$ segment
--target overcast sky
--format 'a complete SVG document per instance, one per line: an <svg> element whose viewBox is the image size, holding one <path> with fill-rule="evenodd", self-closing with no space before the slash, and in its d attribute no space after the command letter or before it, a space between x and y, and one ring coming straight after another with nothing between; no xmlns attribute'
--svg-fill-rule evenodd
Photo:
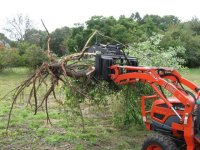
<svg viewBox="0 0 200 150"><path fill-rule="evenodd" d="M37 0L1 0L0 3L1 8L0 9L0 32L2 32L2 28L5 27L7 18L11 18L19 14L27 15L33 20L36 28L43 29L43 28L40 22L41 17L43 19L48 29L52 31L56 28L67 26L72 27L74 23L83 23L87 20L92 16L96 15L111 16L118 17L121 15L131 16L130 15L135 12L139 12L142 16L146 14L154 14L162 16L167 15L174 15L178 17L183 21L191 20L195 16L200 18L200 0L97 0Z"/></svg>

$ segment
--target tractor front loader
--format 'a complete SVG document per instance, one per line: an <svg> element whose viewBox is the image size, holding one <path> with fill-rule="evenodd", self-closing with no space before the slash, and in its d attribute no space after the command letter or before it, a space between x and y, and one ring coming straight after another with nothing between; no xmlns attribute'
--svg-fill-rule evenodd
<svg viewBox="0 0 200 150"><path fill-rule="evenodd" d="M195 150L200 150L200 88L192 82L186 79L179 74L176 70L171 68L157 67L146 67L138 66L138 62L136 58L126 56L122 51L120 54L119 48L111 46L113 50L109 51L109 46L108 48L104 47L104 51L98 50L96 57L96 61L95 68L96 69L95 76L96 78L114 82L120 85L133 84L136 82L142 82L150 85L155 92L155 95L146 96L142 96L141 101L141 106L142 118L146 126L146 130L151 130L159 133L153 136L147 137L142 147L142 150L176 150L180 149ZM152 101L151 108L150 110L147 110L146 105L146 101ZM163 89L167 90L171 95L171 97L167 97L163 90Z"/></svg>

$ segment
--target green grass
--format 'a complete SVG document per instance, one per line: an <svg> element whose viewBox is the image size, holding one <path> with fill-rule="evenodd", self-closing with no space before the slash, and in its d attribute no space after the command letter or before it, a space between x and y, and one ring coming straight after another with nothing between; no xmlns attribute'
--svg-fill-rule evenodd
<svg viewBox="0 0 200 150"><path fill-rule="evenodd" d="M195 68L187 70L183 73L182 74L185 78L191 81L192 81L199 86L200 86L200 68Z"/></svg>
<svg viewBox="0 0 200 150"><path fill-rule="evenodd" d="M139 150L145 137L148 133L142 127L133 126L127 129L123 129L115 128L112 124L112 118L91 118L89 117L85 118L86 127L83 132L81 125L81 119L72 119L67 117L63 112L62 108L51 101L52 104L49 111L53 126L46 124L46 115L44 111L39 111L37 115L32 114L34 113L33 108L27 106L24 100L18 100L14 108L11 119L10 127L8 133L5 132L6 127L8 118L8 115L11 103L11 95L9 95L0 101L0 150L15 149L36 149L40 150L47 149L54 149L61 150L65 149L76 150L105 150L109 149L114 150ZM0 97L1 97L14 88L29 75L30 70L23 68L13 68L0 73L0 83L1 81L0 90ZM187 78L194 81L198 86L200 82L199 73L200 75L200 69L191 69L182 75ZM95 114L96 113L104 113L101 111L96 110ZM27 96L25 92L25 98Z"/></svg>

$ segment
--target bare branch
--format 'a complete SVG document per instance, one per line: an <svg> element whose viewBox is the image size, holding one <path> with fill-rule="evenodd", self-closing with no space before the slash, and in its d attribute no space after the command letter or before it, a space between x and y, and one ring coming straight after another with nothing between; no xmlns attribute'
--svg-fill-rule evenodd
<svg viewBox="0 0 200 150"><path fill-rule="evenodd" d="M51 37L49 32L42 19L41 20L41 21L48 35L47 46L47 55L50 60L52 59L52 54L50 48L50 43Z"/></svg>
<svg viewBox="0 0 200 150"><path fill-rule="evenodd" d="M85 45L82 50L81 53L80 58L79 56L79 60L82 58L87 49L89 43L97 32L97 30L95 30L91 36L89 38L85 44Z"/></svg>
<svg viewBox="0 0 200 150"><path fill-rule="evenodd" d="M28 30L32 29L32 25L31 24L32 22L28 16L22 16L22 14L18 14L17 16L11 19L9 19L7 20L7 24L5 28L4 29L5 31L9 33L11 38L15 40L22 41L26 39L26 34Z"/></svg>

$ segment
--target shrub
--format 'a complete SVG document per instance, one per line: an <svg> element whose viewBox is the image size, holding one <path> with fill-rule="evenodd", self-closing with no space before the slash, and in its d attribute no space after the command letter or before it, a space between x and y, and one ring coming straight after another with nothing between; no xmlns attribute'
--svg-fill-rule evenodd
<svg viewBox="0 0 200 150"><path fill-rule="evenodd" d="M160 47L159 45L163 37L162 35L155 35L151 37L146 41L139 43L134 44L132 45L127 49L126 50L130 55L135 57L138 58L139 64L139 65L148 66L167 67L172 67L178 69L182 67L184 65L185 61L183 58L177 56L183 55L185 52L186 51L184 47L178 47L172 48L174 47L169 47L165 49Z"/></svg>
<svg viewBox="0 0 200 150"><path fill-rule="evenodd" d="M44 51L40 48L34 45L32 45L26 49L24 55L22 55L22 62L24 62L27 67L36 68L40 66L43 62L48 61L48 58Z"/></svg>
<svg viewBox="0 0 200 150"><path fill-rule="evenodd" d="M19 47L15 49L13 48L1 48L0 51L0 71L4 69L4 68L13 67L21 67L25 66L31 68L36 68L42 64L43 62L48 61L48 59L44 51L40 48L34 45L31 45L26 43L25 43L18 44Z"/></svg>
<svg viewBox="0 0 200 150"><path fill-rule="evenodd" d="M20 56L17 50L13 49L9 49L5 48L6 49L1 49L0 54L0 70L3 70L4 68L13 67L17 67L19 65L20 61Z"/></svg>

